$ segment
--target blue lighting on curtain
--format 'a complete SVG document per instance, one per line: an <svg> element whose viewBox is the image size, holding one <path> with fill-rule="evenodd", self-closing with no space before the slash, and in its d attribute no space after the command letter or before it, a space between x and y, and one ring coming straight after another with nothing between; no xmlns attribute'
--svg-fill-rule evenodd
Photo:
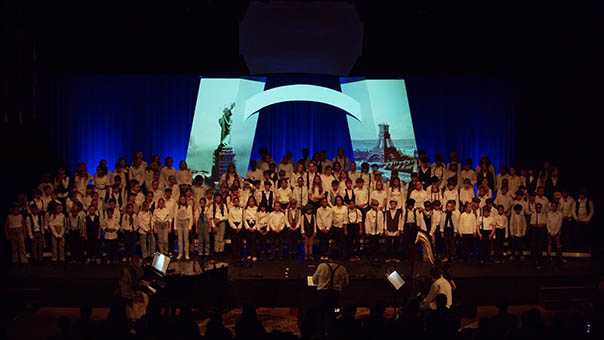
<svg viewBox="0 0 604 340"><path fill-rule="evenodd" d="M51 132L58 149L58 153L72 171L78 162L85 162L93 175L100 159L108 160L108 166L111 171L120 155L127 158L129 164L135 151L142 151L147 162L154 153L163 157L172 156L175 162L185 159L190 133L195 102L199 85L199 76L188 75L59 75L50 79L53 97L43 96L46 105L41 105L50 111Z"/></svg>
<svg viewBox="0 0 604 340"><path fill-rule="evenodd" d="M309 148L311 158L314 152L320 152L326 149L329 159L335 157L338 148L343 146L349 158L353 159L352 148L346 116L346 112L333 106L316 102L295 101L280 103L268 106L260 110L251 156L251 159L259 159L258 150L263 147L267 147L275 161L280 162L282 156L288 151L292 151L294 160L302 158L301 149ZM335 76L303 75L272 75L267 77L265 90L286 85L305 84L321 86L341 92L339 78Z"/></svg>
<svg viewBox="0 0 604 340"><path fill-rule="evenodd" d="M405 77L407 90L418 150L424 150L433 162L435 152L441 152L447 162L450 152L458 151L461 163L466 158L471 158L475 168L482 154L487 154L498 172L500 164L509 164L515 160L515 123L514 88L512 82L503 78L469 77Z"/></svg>

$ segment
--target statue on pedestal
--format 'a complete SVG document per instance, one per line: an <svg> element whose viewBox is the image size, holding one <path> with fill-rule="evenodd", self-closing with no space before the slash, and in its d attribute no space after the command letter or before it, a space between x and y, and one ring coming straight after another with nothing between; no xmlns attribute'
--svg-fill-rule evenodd
<svg viewBox="0 0 604 340"><path fill-rule="evenodd" d="M227 170L229 165L234 163L235 153L231 144L232 111L235 106L234 102L228 107L226 107L222 110L223 114L218 121L221 128L220 142L217 148L214 152L214 164L212 168L212 180L217 182L221 175Z"/></svg>
<svg viewBox="0 0 604 340"><path fill-rule="evenodd" d="M219 124L221 127L221 137L220 141L219 148L224 147L230 147L231 137L230 132L231 134L232 118L231 120L232 115L232 111L235 106L234 101L230 106L223 109L223 114L219 120Z"/></svg>

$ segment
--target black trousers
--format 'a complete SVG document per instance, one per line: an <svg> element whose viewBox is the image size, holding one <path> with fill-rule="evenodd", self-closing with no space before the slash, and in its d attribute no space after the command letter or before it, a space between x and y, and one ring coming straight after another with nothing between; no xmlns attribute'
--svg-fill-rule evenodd
<svg viewBox="0 0 604 340"><path fill-rule="evenodd" d="M230 229L231 246L232 256L236 258L242 258L243 256L243 243L244 235L245 231L242 229L237 232L235 229Z"/></svg>
<svg viewBox="0 0 604 340"><path fill-rule="evenodd" d="M444 231L444 237L442 237L441 242L441 252L442 256L447 257L451 257L455 256L455 249L456 251L455 243L454 232L452 228L445 228ZM434 233L437 234L441 234L438 232Z"/></svg>
<svg viewBox="0 0 604 340"><path fill-rule="evenodd" d="M488 260L490 256L490 249L491 241L489 238L490 233L491 235L491 230L481 230L480 232L482 237L480 240L479 254L479 258L483 261L488 261Z"/></svg>
<svg viewBox="0 0 604 340"><path fill-rule="evenodd" d="M129 258L135 255L136 253L136 245L138 238L138 232L134 231L126 231L124 237L124 243L125 241L124 248L124 256Z"/></svg>
<svg viewBox="0 0 604 340"><path fill-rule="evenodd" d="M347 243L347 257L358 256L360 253L360 224L347 224L347 238L346 236Z"/></svg>
<svg viewBox="0 0 604 340"><path fill-rule="evenodd" d="M573 222L569 219L563 219L563 220L560 233L561 233L561 243L564 251L569 251L573 250L573 237L572 233L573 225L572 227Z"/></svg>
<svg viewBox="0 0 604 340"><path fill-rule="evenodd" d="M379 242L381 236L379 235L369 235L368 238L368 256L371 258L377 258L378 256Z"/></svg>
<svg viewBox="0 0 604 340"><path fill-rule="evenodd" d="M536 261L541 257L544 250L545 241L546 235L546 227L530 227L529 231L530 233L530 247L531 255L532 259Z"/></svg>
<svg viewBox="0 0 604 340"><path fill-rule="evenodd" d="M495 230L495 254L498 259L502 259L503 257L504 246L505 234L505 229L499 228Z"/></svg>
<svg viewBox="0 0 604 340"><path fill-rule="evenodd" d="M300 237L300 232L301 231L297 230L286 229L284 231L286 235L286 240L288 248L287 247L289 255L295 255L297 251Z"/></svg>
<svg viewBox="0 0 604 340"><path fill-rule="evenodd" d="M511 240L510 249L512 256L522 256L522 254L524 247L523 245L525 241L524 237L520 237L512 236Z"/></svg>
<svg viewBox="0 0 604 340"><path fill-rule="evenodd" d="M117 257L118 239L114 239L108 240L110 239L105 239L104 242L106 250L107 258L108 261L117 261Z"/></svg>
<svg viewBox="0 0 604 340"><path fill-rule="evenodd" d="M75 230L74 232L73 230L69 232L68 237L69 246L71 254L72 259L76 261L81 261L83 257L83 249L82 238L79 231Z"/></svg>
<svg viewBox="0 0 604 340"><path fill-rule="evenodd" d="M462 256L461 256L463 260L471 260L473 252L475 239L473 234L462 234Z"/></svg>
<svg viewBox="0 0 604 340"><path fill-rule="evenodd" d="M246 247L247 255L250 256L255 257L257 256L256 241L257 235L260 234L256 231L254 231L246 230L244 235L246 240Z"/></svg>
<svg viewBox="0 0 604 340"><path fill-rule="evenodd" d="M97 239L98 234L94 233L93 235L92 233L87 235L86 247L87 253L87 257L90 258L98 258L100 254L99 255L100 240Z"/></svg>
<svg viewBox="0 0 604 340"><path fill-rule="evenodd" d="M400 239L400 237L394 236L386 236L385 238L387 257L391 258L396 257L399 249Z"/></svg>
<svg viewBox="0 0 604 340"><path fill-rule="evenodd" d="M271 232L271 254L273 257L278 256L282 256L283 252L283 244L286 240L287 238L287 234L286 236L287 231L285 229L278 233L274 231Z"/></svg>
<svg viewBox="0 0 604 340"><path fill-rule="evenodd" d="M269 230L269 232L263 235L263 234L259 232L256 236L256 241L258 246L259 252L258 250L258 255L263 256L268 253L268 242L271 236L271 232Z"/></svg>
<svg viewBox="0 0 604 340"><path fill-rule="evenodd" d="M326 256L328 252L329 246L329 244L330 232L324 232L320 230L318 231L317 232L317 236L319 239L319 250L320 256Z"/></svg>
<svg viewBox="0 0 604 340"><path fill-rule="evenodd" d="M335 246L342 252L341 254L345 256L347 254L346 241L345 235L343 226L342 228L333 227L331 230L335 242Z"/></svg>

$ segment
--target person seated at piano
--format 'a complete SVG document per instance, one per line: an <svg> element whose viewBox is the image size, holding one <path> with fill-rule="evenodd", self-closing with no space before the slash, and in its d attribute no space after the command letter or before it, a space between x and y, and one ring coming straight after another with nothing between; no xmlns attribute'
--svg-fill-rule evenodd
<svg viewBox="0 0 604 340"><path fill-rule="evenodd" d="M149 285L149 282L142 280L143 275L142 260L138 255L134 255L130 259L129 263L123 268L121 277L119 283L119 288L118 295L125 305L126 313L129 320L134 321L139 319L146 313L146 309L149 301L148 295L143 291L144 287Z"/></svg>

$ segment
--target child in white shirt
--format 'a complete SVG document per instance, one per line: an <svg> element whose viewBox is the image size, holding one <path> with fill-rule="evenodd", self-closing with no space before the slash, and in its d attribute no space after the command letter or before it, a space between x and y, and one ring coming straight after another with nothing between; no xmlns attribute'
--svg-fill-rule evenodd
<svg viewBox="0 0 604 340"><path fill-rule="evenodd" d="M240 204L240 199L236 195L232 200L232 205L228 211L228 221L230 228L231 242L231 246L233 259L239 259L243 260L243 250L244 228L245 228L244 221L244 211Z"/></svg>
<svg viewBox="0 0 604 340"><path fill-rule="evenodd" d="M464 181L464 186L460 189L459 193L459 197L460 203L462 207L467 203L471 203L473 198L475 197L474 192L474 188L470 181L471 180L466 178Z"/></svg>
<svg viewBox="0 0 604 340"><path fill-rule="evenodd" d="M346 216L344 222L344 234L347 240L346 252L350 261L359 261L360 259L359 255L360 251L360 238L363 233L363 213L356 207L360 204L353 200L348 205ZM359 191L366 191L361 187ZM357 198L359 193L357 192Z"/></svg>
<svg viewBox="0 0 604 340"><path fill-rule="evenodd" d="M562 214L558 208L558 203L552 202L550 211L547 214L547 220L546 224L548 235L548 245L547 250L548 258L550 255L553 247L554 247L559 261L563 262L567 261L562 259L562 254L561 239L560 234L562 223Z"/></svg>
<svg viewBox="0 0 604 340"><path fill-rule="evenodd" d="M490 250L491 240L494 238L495 234L496 225L494 216L491 216L491 210L487 207L482 208L482 216L478 218L477 233L480 239L479 256L481 263L488 262L490 255Z"/></svg>
<svg viewBox="0 0 604 340"><path fill-rule="evenodd" d="M327 260L327 254L329 242L330 231L332 227L333 221L333 209L328 206L327 198L323 198L320 202L321 206L316 210L316 223L317 227L320 246L320 260Z"/></svg>
<svg viewBox="0 0 604 340"><path fill-rule="evenodd" d="M497 205L497 216L495 216L495 247L496 262L499 263L503 260L504 242L508 237L508 216L505 211L505 207L502 205Z"/></svg>
<svg viewBox="0 0 604 340"><path fill-rule="evenodd" d="M179 163L179 170L175 173L176 180L179 185L186 185L191 186L193 182L192 173L190 169L188 167L186 161L182 160Z"/></svg>
<svg viewBox="0 0 604 340"><path fill-rule="evenodd" d="M102 229L104 232L104 241L106 249L107 255L107 259L108 263L117 263L117 248L119 225L119 219L115 215L113 209L108 209L106 213L106 217L102 221Z"/></svg>
<svg viewBox="0 0 604 340"><path fill-rule="evenodd" d="M461 239L462 243L462 250L461 261L467 261L471 260L471 258L474 246L474 242L477 234L478 219L477 215L473 211L472 205L469 203L465 203L464 208L464 212L460 215L458 228L457 233Z"/></svg>
<svg viewBox="0 0 604 340"><path fill-rule="evenodd" d="M281 204L279 202L275 202L274 209L270 214L268 222L268 228L270 229L271 237L271 256L273 260L277 259L282 260L283 258L282 254L283 248L283 244L285 240L286 217L281 208Z"/></svg>

